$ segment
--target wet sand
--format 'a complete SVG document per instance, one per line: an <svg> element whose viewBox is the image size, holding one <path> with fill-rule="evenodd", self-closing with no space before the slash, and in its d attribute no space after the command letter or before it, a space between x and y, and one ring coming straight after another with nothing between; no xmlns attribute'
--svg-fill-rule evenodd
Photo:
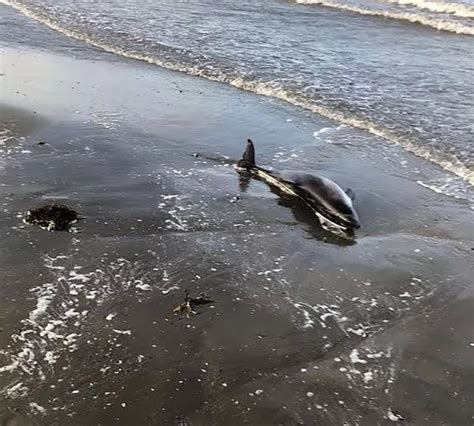
<svg viewBox="0 0 474 426"><path fill-rule="evenodd" d="M43 33L61 47L47 51L27 47L35 42L26 36L24 45L3 46L0 82L2 91L0 164L2 208L0 214L0 425L155 424L393 424L472 424L474 397L474 313L472 209L466 201L435 193L419 184L445 175L441 169L377 138L277 102L220 85L95 51L50 32ZM322 230L304 209L280 199L261 182L251 182L246 192L240 192L238 175L230 164L192 156L193 152L239 159L247 136L257 141L257 162L272 167L323 174L356 191L356 207L363 225L354 242L338 239ZM21 214L32 208L53 202L65 203L80 212L79 233L48 232L22 223ZM196 308L198 314L180 318L171 312L183 300L185 288L193 294L207 293L216 303Z"/></svg>

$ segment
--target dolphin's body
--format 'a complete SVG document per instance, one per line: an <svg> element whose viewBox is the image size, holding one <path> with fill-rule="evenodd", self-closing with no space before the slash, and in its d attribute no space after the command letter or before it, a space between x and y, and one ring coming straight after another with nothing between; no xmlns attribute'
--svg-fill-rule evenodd
<svg viewBox="0 0 474 426"><path fill-rule="evenodd" d="M358 216L353 206L354 193L349 189L345 192L333 181L325 177L295 172L279 173L258 167L255 162L255 149L252 141L249 138L243 157L237 164L238 168L247 170L259 179L287 194L302 199L318 216L323 218L336 226L345 230L351 230L360 228Z"/></svg>

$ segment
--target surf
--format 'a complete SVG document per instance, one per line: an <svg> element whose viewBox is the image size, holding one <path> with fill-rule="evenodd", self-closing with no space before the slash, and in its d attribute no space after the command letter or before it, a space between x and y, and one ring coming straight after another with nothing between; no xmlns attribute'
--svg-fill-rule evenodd
<svg viewBox="0 0 474 426"><path fill-rule="evenodd" d="M117 46L105 41L99 37L64 26L57 20L50 17L38 7L28 6L17 0L0 0L0 3L10 6L27 16L61 33L113 54L149 63L168 69L226 84L256 94L281 100L293 105L341 124L365 131L381 138L388 142L400 145L403 149L440 166L447 171L459 176L469 184L474 186L474 171L452 152L444 152L418 141L416 138L408 137L395 130L383 126L368 118L362 116L355 111L348 111L321 104L315 100L289 87L283 87L281 83L277 83L273 81L263 81L250 75L234 75L219 69L219 65L210 67L205 66L205 58L196 58L192 64L186 63L186 58L183 58L183 49L179 51L170 46L156 44L160 53L144 51L139 52L131 48ZM297 0L301 2L323 3L327 0ZM196 66L195 61L203 63Z"/></svg>
<svg viewBox="0 0 474 426"><path fill-rule="evenodd" d="M445 19L440 19L429 16L419 14L406 11L401 12L376 9L365 8L349 4L325 0L294 0L298 4L318 6L356 13L360 15L385 18L417 24L433 28L439 31L451 32L457 34L474 35L474 27L472 27L460 22L449 21ZM406 3L397 3L401 5Z"/></svg>

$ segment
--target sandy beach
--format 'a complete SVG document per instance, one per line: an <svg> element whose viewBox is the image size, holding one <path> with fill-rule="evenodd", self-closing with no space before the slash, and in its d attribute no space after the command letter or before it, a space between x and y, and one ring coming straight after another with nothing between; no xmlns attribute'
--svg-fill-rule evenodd
<svg viewBox="0 0 474 426"><path fill-rule="evenodd" d="M18 25L3 28L0 74L0 197L0 425L219 424L371 424L472 424L474 399L474 311L472 206L465 200L433 192L423 183L446 177L446 171L370 134L334 122L276 100L104 52L67 38L0 4L1 15ZM249 136L257 143L257 161L268 167L322 174L353 190L362 226L353 241L342 240L321 229L308 212L277 197L263 182L254 182L242 193L232 162L239 159ZM79 212L78 232L48 232L21 222L26 210L54 202L66 204ZM173 308L182 302L186 288L194 295L204 292L215 301L189 317L173 315ZM216 162L205 157L228 158Z"/></svg>

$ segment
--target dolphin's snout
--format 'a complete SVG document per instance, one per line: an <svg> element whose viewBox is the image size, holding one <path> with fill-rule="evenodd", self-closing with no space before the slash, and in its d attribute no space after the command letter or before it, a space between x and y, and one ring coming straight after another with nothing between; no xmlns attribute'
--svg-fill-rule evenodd
<svg viewBox="0 0 474 426"><path fill-rule="evenodd" d="M353 214L345 216L345 219L349 227L353 229L358 229L362 226L361 225L358 218L356 213L354 211Z"/></svg>

